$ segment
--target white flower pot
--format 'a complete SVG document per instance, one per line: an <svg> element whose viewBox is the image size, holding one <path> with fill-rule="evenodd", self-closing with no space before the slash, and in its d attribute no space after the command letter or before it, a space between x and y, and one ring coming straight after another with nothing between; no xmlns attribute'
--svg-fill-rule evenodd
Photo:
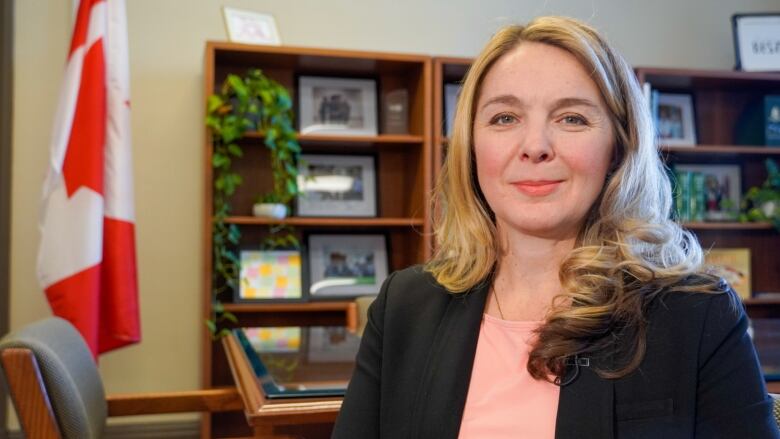
<svg viewBox="0 0 780 439"><path fill-rule="evenodd" d="M266 217L278 219L284 219L287 215L287 206L283 204L277 203L257 203L253 205L253 215L259 217Z"/></svg>

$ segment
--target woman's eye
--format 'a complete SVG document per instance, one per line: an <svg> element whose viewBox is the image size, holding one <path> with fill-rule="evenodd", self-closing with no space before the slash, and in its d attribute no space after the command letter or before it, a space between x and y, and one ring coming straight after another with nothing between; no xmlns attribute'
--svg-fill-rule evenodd
<svg viewBox="0 0 780 439"><path fill-rule="evenodd" d="M509 114L500 114L496 116L491 120L491 124L501 125L505 125L510 124L516 121L516 119L513 115Z"/></svg>
<svg viewBox="0 0 780 439"><path fill-rule="evenodd" d="M577 115L568 115L564 116L561 120L566 124L575 125L587 125L587 121L582 117Z"/></svg>

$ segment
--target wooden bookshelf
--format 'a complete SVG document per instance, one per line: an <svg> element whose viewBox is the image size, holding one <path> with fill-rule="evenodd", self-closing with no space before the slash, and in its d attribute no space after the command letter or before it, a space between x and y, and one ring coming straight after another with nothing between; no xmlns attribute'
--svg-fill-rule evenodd
<svg viewBox="0 0 780 439"><path fill-rule="evenodd" d="M473 60L469 58L447 57L435 57L433 60L433 122L432 126L433 132L433 143L434 147L433 156L434 163L433 167L434 181L437 181L438 176L445 159L448 141L445 130L445 124L444 117L445 113L444 102L444 86L448 83L460 83L464 79L470 65Z"/></svg>
<svg viewBox="0 0 780 439"><path fill-rule="evenodd" d="M763 133L763 117L758 118L761 127L750 125L756 123L756 115L760 112L763 116L763 97L768 94L780 94L780 73L767 73L715 70L648 68L636 68L639 81L648 83L660 92L692 94L698 144L692 147L676 146L663 146L662 150L670 166L679 163L727 164L740 165L742 178L740 192L744 194L749 187L761 185L766 178L764 159L780 157L780 148L763 145L763 138L746 136L746 132ZM776 249L780 247L780 234L768 223L706 223L686 223L685 227L695 232L704 248L749 248L751 252L752 292L780 291L780 258ZM780 299L758 297L746 300L745 304L751 317L780 317Z"/></svg>
<svg viewBox="0 0 780 439"><path fill-rule="evenodd" d="M242 176L243 181L229 201L232 212L226 223L237 225L241 233L241 246L259 245L269 232L269 225L282 224L295 227L298 238L302 240L309 232L344 233L376 232L388 238L390 271L423 262L431 253L430 214L429 210L432 179L431 89L433 69L430 57L418 55L299 47L247 45L221 42L208 42L205 49L204 98L216 91L228 74L244 74L249 68L258 68L288 89L297 108L297 81L303 75L330 77L372 79L376 81L378 135L365 136L299 134L298 139L304 154L348 154L373 156L376 164L377 216L372 218L340 217L315 218L293 216L280 221L250 216L255 199L273 186L268 151L263 144L263 132L248 133L239 143L243 146L243 157L232 162L232 170ZM276 326L347 325L354 323L354 305L353 301L284 303L231 303L230 299L222 298L224 309L236 315L239 326ZM206 129L204 153L205 192L203 217L204 223L203 318L212 315L212 278L213 174L211 162L213 148L210 133ZM205 388L229 384L232 378L221 344L212 340L205 329L203 335L203 384ZM381 131L382 101L387 92L405 88L409 98L407 134L389 134ZM202 437L247 436L246 421L228 414L204 415Z"/></svg>

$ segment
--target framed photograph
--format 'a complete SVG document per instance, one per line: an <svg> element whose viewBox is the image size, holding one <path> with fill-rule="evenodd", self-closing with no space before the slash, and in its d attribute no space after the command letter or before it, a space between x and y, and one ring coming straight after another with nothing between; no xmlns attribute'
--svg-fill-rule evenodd
<svg viewBox="0 0 780 439"><path fill-rule="evenodd" d="M734 221L738 215L741 199L741 170L739 165L680 164L675 164L674 170L678 180L677 184L681 186L678 196L683 198L682 202L687 202L689 210L689 217L683 220L702 221Z"/></svg>
<svg viewBox="0 0 780 439"><path fill-rule="evenodd" d="M299 129L302 134L315 134L373 136L377 135L377 102L376 81L371 79L356 79L309 76L301 76L298 83Z"/></svg>
<svg viewBox="0 0 780 439"><path fill-rule="evenodd" d="M694 112L692 95L686 94L658 93L655 119L659 136L660 142L665 145L682 146L695 146L697 142L695 124Z"/></svg>
<svg viewBox="0 0 780 439"><path fill-rule="evenodd" d="M307 359L309 363L350 363L354 361L360 345L361 338L343 326L324 327L320 326L308 328L309 333Z"/></svg>
<svg viewBox="0 0 780 439"><path fill-rule="evenodd" d="M321 155L301 154L299 165L298 187L301 193L296 200L297 215L305 217L309 216L326 217L377 217L377 193L375 160L373 156L363 155Z"/></svg>
<svg viewBox="0 0 780 439"><path fill-rule="evenodd" d="M308 260L307 292L312 299L323 299L352 297L378 294L382 283L388 275L389 267L386 235L381 234L311 234L307 236Z"/></svg>
<svg viewBox="0 0 780 439"><path fill-rule="evenodd" d="M274 301L299 301L304 299L304 291L302 287L302 263L301 252L297 250L240 250L240 265L239 286L235 300L239 302Z"/></svg>
<svg viewBox="0 0 780 439"><path fill-rule="evenodd" d="M228 35L229 41L248 44L277 45L281 45L281 40L276 25L275 20L272 15L227 7L223 7L223 14Z"/></svg>
<svg viewBox="0 0 780 439"><path fill-rule="evenodd" d="M732 15L732 23L736 60L736 69L746 71L780 71L780 21L780 13L769 13L739 14Z"/></svg>
<svg viewBox="0 0 780 439"><path fill-rule="evenodd" d="M444 132L447 137L451 136L454 123L454 119L458 96L459 96L461 89L461 85L456 83L448 83L444 85L444 107L445 121Z"/></svg>
<svg viewBox="0 0 780 439"><path fill-rule="evenodd" d="M705 264L708 271L713 274L725 279L743 300L751 298L751 256L750 249L746 248L735 248L731 249L721 248L714 248L705 253Z"/></svg>

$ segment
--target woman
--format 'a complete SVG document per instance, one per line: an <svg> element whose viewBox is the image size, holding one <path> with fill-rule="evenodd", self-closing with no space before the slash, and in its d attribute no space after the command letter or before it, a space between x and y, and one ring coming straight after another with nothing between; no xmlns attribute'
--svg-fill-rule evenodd
<svg viewBox="0 0 780 439"><path fill-rule="evenodd" d="M719 280L702 272L702 250L694 237L670 220L670 185L657 152L651 119L630 66L590 27L572 19L547 17L499 31L471 66L459 99L453 135L437 195L442 214L436 230L437 252L429 264L394 273L386 281L370 311L354 374L332 437L339 438L715 438L780 438L752 344L746 333L747 319L732 290Z"/></svg>

